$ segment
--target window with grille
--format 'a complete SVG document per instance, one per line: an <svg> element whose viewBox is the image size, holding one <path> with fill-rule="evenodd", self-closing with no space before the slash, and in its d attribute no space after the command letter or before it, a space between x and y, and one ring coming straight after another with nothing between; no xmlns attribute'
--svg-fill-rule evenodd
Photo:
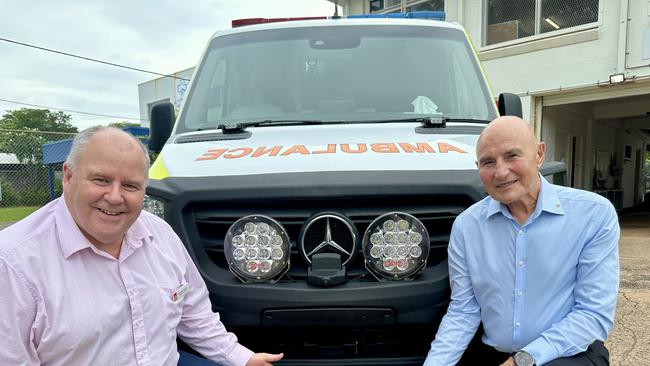
<svg viewBox="0 0 650 366"><path fill-rule="evenodd" d="M444 11L444 0L369 0L370 10L371 13L384 13L401 12L424 11Z"/></svg>
<svg viewBox="0 0 650 366"><path fill-rule="evenodd" d="M486 19L485 39L484 44L489 45L527 37L535 35L597 22L598 18L599 0L487 0L485 9Z"/></svg>

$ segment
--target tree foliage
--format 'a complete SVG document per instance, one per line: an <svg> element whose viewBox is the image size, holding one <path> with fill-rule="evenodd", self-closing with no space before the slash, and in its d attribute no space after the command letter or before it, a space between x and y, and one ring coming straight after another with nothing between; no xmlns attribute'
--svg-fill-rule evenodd
<svg viewBox="0 0 650 366"><path fill-rule="evenodd" d="M141 127L139 123L135 123L126 121L120 121L122 122L118 122L110 123L109 125L110 127L114 127L119 129L123 129L131 127Z"/></svg>
<svg viewBox="0 0 650 366"><path fill-rule="evenodd" d="M72 137L72 133L78 132L78 129L70 123L71 116L60 111L55 112L45 109L40 109L20 108L22 109L10 111L4 114L0 120L0 152L15 154L16 158L23 164L31 163L39 165L42 161L42 147L44 143L55 141Z"/></svg>

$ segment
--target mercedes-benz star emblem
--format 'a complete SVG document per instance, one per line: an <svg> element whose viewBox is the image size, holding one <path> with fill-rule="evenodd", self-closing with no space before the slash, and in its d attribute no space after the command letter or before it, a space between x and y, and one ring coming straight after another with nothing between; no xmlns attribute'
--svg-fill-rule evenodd
<svg viewBox="0 0 650 366"><path fill-rule="evenodd" d="M326 220L326 231L324 240L315 248L308 253L307 252L307 257L311 257L313 254L318 252L325 247L329 246L339 251L348 256L350 256L350 252L347 251L335 242L332 238L330 224L330 220L329 216Z"/></svg>
<svg viewBox="0 0 650 366"><path fill-rule="evenodd" d="M311 258L314 254L327 252L340 254L342 265L345 265L353 259L358 251L357 235L356 228L348 218L338 214L327 213L317 215L308 220L301 231L300 244L300 249L302 257L309 263L311 263Z"/></svg>

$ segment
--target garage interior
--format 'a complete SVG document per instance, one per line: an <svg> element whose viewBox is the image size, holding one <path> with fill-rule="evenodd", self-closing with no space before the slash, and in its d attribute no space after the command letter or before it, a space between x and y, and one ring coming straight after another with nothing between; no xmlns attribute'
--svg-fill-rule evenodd
<svg viewBox="0 0 650 366"><path fill-rule="evenodd" d="M650 205L650 95L642 94L622 97L593 96L563 97L559 98L542 97L543 102L541 124L541 138L547 145L547 160L564 161L567 166L567 185L596 192L608 198L618 210L632 210ZM606 89L603 94L611 94ZM570 102L572 98L579 101Z"/></svg>

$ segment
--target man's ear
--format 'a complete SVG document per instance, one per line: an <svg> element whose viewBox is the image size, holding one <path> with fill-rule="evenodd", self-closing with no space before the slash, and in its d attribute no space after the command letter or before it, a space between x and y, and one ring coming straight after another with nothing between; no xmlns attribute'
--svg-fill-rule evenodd
<svg viewBox="0 0 650 366"><path fill-rule="evenodd" d="M63 167L63 186L65 187L66 184L69 184L69 182L72 176L72 171L64 162Z"/></svg>
<svg viewBox="0 0 650 366"><path fill-rule="evenodd" d="M544 142L540 142L538 143L537 152L537 167L540 168L544 162L545 156L545 144Z"/></svg>

